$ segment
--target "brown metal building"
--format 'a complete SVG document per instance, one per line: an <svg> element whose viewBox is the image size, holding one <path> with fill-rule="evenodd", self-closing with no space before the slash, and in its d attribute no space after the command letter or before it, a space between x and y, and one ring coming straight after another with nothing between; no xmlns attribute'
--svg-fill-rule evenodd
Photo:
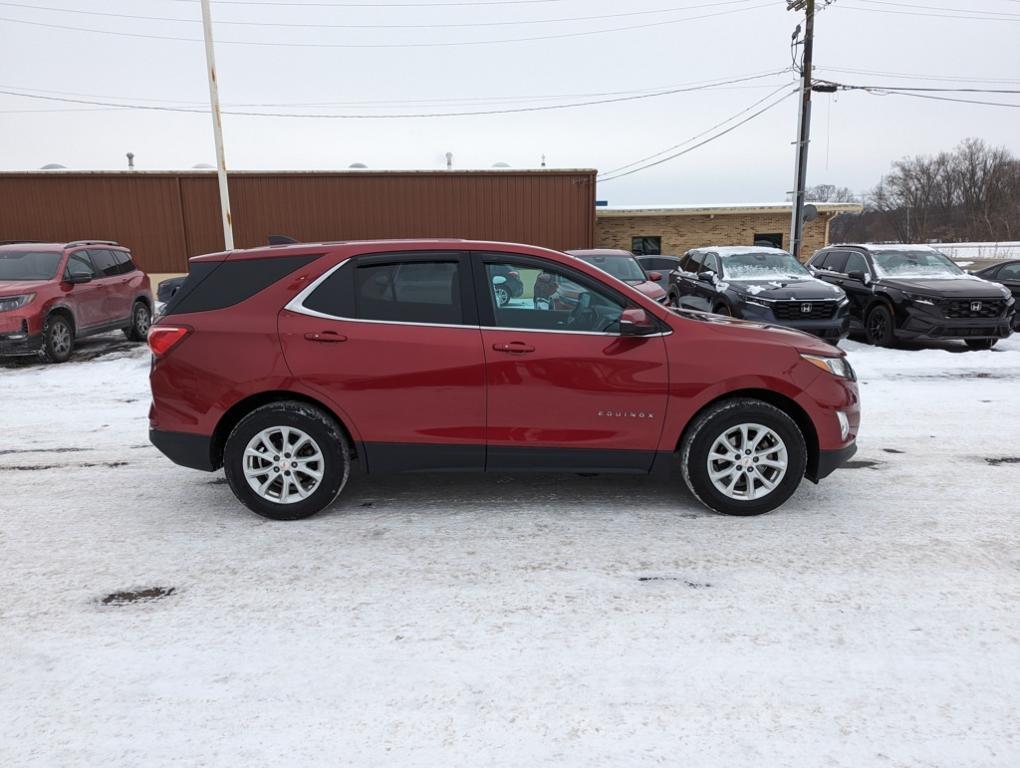
<svg viewBox="0 0 1020 768"><path fill-rule="evenodd" d="M229 183L236 246L243 248L264 244L269 234L287 234L305 242L384 238L449 237L521 242L560 249L593 247L595 223L595 170L502 170L498 171L466 171L230 172ZM52 172L0 173L0 240L66 241L85 238L113 239L131 248L142 268L153 273L184 272L190 256L222 250L223 242L216 175L209 171L159 172Z"/></svg>

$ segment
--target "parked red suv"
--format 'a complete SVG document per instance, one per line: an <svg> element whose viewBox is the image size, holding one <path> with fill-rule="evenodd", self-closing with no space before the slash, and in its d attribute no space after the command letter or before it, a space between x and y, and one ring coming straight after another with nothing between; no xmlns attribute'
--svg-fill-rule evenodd
<svg viewBox="0 0 1020 768"><path fill-rule="evenodd" d="M800 332L696 312L671 310L581 260L544 248L492 242L411 240L278 246L192 258L190 275L148 333L152 350L150 436L153 443L178 465L211 471L223 466L233 493L254 512L275 519L303 518L331 504L346 484L353 460L370 473L401 471L515 471L647 473L676 464L695 495L711 509L744 516L766 512L786 501L802 480L824 478L854 453L860 411L857 384L842 351ZM533 300L535 288L548 275L576 290L579 300L569 310ZM510 270L523 284L521 300L500 302L496 289Z"/></svg>
<svg viewBox="0 0 1020 768"><path fill-rule="evenodd" d="M129 340L145 341L152 315L152 299L148 277L134 265L129 250L113 242L92 240L63 243L22 242L0 245L0 356L38 353L52 362L64 362L71 356L76 338L122 328Z"/></svg>

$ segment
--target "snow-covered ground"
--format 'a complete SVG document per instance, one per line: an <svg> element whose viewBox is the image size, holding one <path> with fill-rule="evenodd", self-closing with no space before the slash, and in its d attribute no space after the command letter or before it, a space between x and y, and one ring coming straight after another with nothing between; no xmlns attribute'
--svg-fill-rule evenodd
<svg viewBox="0 0 1020 768"><path fill-rule="evenodd" d="M413 476L355 479L335 508L305 522L275 523L255 517L236 502L221 477L174 467L147 443L147 353L111 339L88 342L83 360L59 366L17 365L0 368L0 766L620 766L1020 766L1020 337L990 352L882 350L846 343L863 383L864 421L856 462L817 486L807 483L785 507L765 517L742 519L712 515L695 503L678 479L557 476ZM152 587L173 588L162 600L103 604L110 593Z"/></svg>

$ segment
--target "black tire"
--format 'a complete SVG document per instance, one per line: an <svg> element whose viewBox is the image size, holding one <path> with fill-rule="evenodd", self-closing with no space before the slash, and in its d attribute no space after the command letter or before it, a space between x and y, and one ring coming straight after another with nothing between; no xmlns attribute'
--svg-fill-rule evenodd
<svg viewBox="0 0 1020 768"><path fill-rule="evenodd" d="M893 316L888 307L882 303L873 307L868 313L865 323L865 332L868 343L877 346L885 347L893 344L895 327Z"/></svg>
<svg viewBox="0 0 1020 768"><path fill-rule="evenodd" d="M667 303L670 308L680 309L680 302L679 295L674 292L669 292L668 294Z"/></svg>
<svg viewBox="0 0 1020 768"><path fill-rule="evenodd" d="M975 351L988 350L992 349L999 339L976 339L974 340L964 340L968 348Z"/></svg>
<svg viewBox="0 0 1020 768"><path fill-rule="evenodd" d="M697 499L708 508L727 515L750 516L766 513L782 505L795 492L803 477L807 464L807 450L804 438L797 424L787 413L768 403L750 398L726 400L709 407L695 418L685 434L680 450L681 466L685 483ZM735 499L718 490L709 476L709 454L717 439L729 430L743 424L759 424L771 430L783 441L787 455L787 471L773 490L757 499Z"/></svg>
<svg viewBox="0 0 1020 768"><path fill-rule="evenodd" d="M732 317L735 315L728 305L721 303L714 306L713 313L720 315Z"/></svg>
<svg viewBox="0 0 1020 768"><path fill-rule="evenodd" d="M295 520L309 517L332 504L346 485L350 472L350 449L343 431L333 417L313 405L297 401L280 401L259 407L243 418L232 431L227 439L224 450L224 468L227 481L236 497L257 515L276 520ZM278 503L265 498L249 485L244 473L244 453L250 441L262 431L275 427L297 428L313 439L323 455L322 478L315 490L306 498L292 503Z"/></svg>
<svg viewBox="0 0 1020 768"><path fill-rule="evenodd" d="M131 321L131 325L123 329L126 338L132 341L141 342L146 341L149 328L151 324L151 311L146 302L138 300L134 304L132 310Z"/></svg>
<svg viewBox="0 0 1020 768"><path fill-rule="evenodd" d="M73 326L69 319L63 314L52 314L45 321L42 334L43 338L43 345L40 351L40 355L46 362L61 363L66 361L72 356L74 345L74 331Z"/></svg>

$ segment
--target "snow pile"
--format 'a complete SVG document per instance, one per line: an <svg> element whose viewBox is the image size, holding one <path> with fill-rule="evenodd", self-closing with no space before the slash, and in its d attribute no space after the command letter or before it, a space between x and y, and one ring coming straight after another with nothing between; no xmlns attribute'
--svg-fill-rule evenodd
<svg viewBox="0 0 1020 768"><path fill-rule="evenodd" d="M356 478L335 508L306 522L272 523L254 516L236 503L220 476L176 468L146 443L147 353L138 347L78 363L0 368L0 536L1 764L12 766L328 765L461 766L898 766L1011 767L1020 764L1020 532L1017 382L1020 375L1020 338L989 352L880 350L849 342L845 346L862 379L864 418L858 457L817 487L807 482L785 507L765 517L742 519L709 514L687 494L679 478L540 476L424 476Z"/></svg>

